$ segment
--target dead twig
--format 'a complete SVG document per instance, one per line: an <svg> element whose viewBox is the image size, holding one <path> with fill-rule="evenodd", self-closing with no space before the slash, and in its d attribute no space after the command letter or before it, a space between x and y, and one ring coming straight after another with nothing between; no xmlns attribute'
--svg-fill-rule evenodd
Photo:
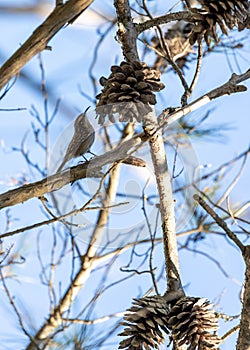
<svg viewBox="0 0 250 350"><path fill-rule="evenodd" d="M224 220L220 218L208 204L197 194L196 193L193 197L202 207L215 221L226 233L231 240L237 245L244 255L245 247L242 243L237 237L228 227Z"/></svg>

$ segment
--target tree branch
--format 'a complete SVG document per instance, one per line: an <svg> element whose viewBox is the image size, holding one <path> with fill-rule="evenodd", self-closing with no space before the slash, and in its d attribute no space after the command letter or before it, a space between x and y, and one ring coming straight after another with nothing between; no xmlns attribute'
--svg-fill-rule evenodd
<svg viewBox="0 0 250 350"><path fill-rule="evenodd" d="M237 237L228 227L224 220L220 218L208 204L197 194L196 193L193 197L202 207L215 221L226 233L231 240L236 244L244 255L245 247L242 243Z"/></svg>
<svg viewBox="0 0 250 350"><path fill-rule="evenodd" d="M250 78L250 68L246 72L238 75L236 74L232 74L231 78L225 83L209 92L201 97L200 97L186 106L179 109L173 113L169 113L168 110L163 111L160 116L162 120L165 118L164 122L160 124L161 127L172 123L176 121L182 117L200 108L215 99L221 97L225 95L229 95L233 93L243 92L247 91L247 87L243 85L237 85L240 83Z"/></svg>
<svg viewBox="0 0 250 350"><path fill-rule="evenodd" d="M198 20L200 21L204 19L203 15L197 13L193 13L190 11L184 11L182 12L178 12L166 14L166 15L153 18L142 23L136 24L136 29L137 35L141 34L144 31L152 28L153 27L168 23L172 21L178 21L182 20L193 23Z"/></svg>
<svg viewBox="0 0 250 350"><path fill-rule="evenodd" d="M79 324L92 325L108 321L112 318L117 317L123 317L125 313L125 311L121 312L120 312L105 316L92 320L77 319L63 318L64 321L69 322L72 324Z"/></svg>
<svg viewBox="0 0 250 350"><path fill-rule="evenodd" d="M50 40L64 25L68 23L87 8L94 0L69 0L63 4L58 5L45 20L33 33L26 41L4 64L0 69L0 88L1 90L9 81L12 77L18 74L24 65L33 57L40 52L46 49L47 45Z"/></svg>
<svg viewBox="0 0 250 350"><path fill-rule="evenodd" d="M249 350L250 346L250 316L249 318L250 312L250 245L249 245L245 247L245 250L243 255L246 266L245 276L244 293L242 312L241 315L240 330L237 342L236 350Z"/></svg>
<svg viewBox="0 0 250 350"><path fill-rule="evenodd" d="M82 178L89 177L101 176L99 172L101 167L106 164L126 158L130 148L135 146L139 147L140 142L140 138L145 137L145 133L140 133L130 140L126 141L115 149L90 161L88 164L82 164L72 168L66 172L63 172L64 176L57 174L51 176L43 180L14 189L0 195L0 209L20 203L35 197L41 196L48 192L52 192L61 188L67 184ZM163 127L200 108L215 99L225 95L229 95L234 92L245 91L248 89L243 85L236 85L250 78L250 69L239 75L233 74L229 80L229 81L218 87L192 102L188 105L179 109L174 112L169 114L168 110L163 111L159 117L161 121L159 126L155 133ZM89 174L90 168L93 173Z"/></svg>
<svg viewBox="0 0 250 350"><path fill-rule="evenodd" d="M204 209L215 221L226 233L231 240L238 246L241 251L246 265L245 278L244 292L243 305L241 315L240 330L236 350L249 350L250 346L250 317L249 319L250 311L250 245L244 246L234 233L230 230L224 220L219 217L200 196L196 194L194 198Z"/></svg>
<svg viewBox="0 0 250 350"><path fill-rule="evenodd" d="M90 177L102 177L103 175L101 169L104 165L119 161L127 163L130 157L129 150L141 142L140 137L138 136L121 144L114 149L100 156L94 158L88 162L75 166L61 173L57 173L39 181L29 184L24 185L20 187L6 192L0 195L0 209L21 203L35 197L40 197L49 192L55 191L70 183L72 183L80 179ZM132 165L134 160L138 160L138 158L132 157ZM139 162L140 166L144 164L143 162ZM138 165L135 161L136 165Z"/></svg>
<svg viewBox="0 0 250 350"><path fill-rule="evenodd" d="M144 130L146 137L149 138L149 142L152 160L157 183L160 200L160 208L162 223L164 247L166 263L166 270L168 281L168 292L172 292L182 288L180 278L180 274L178 258L178 251L177 246L175 225L174 202L172 192L171 179L168 169L161 128L157 130L158 125L156 117L152 112L146 116L147 120L145 121ZM128 0L115 0L115 4L118 20L118 33L119 37L125 57L129 60L139 59L136 44L136 40L138 33L135 26L132 21L129 2Z"/></svg>
<svg viewBox="0 0 250 350"><path fill-rule="evenodd" d="M129 5L127 0L115 0L114 3L115 9L116 7L118 26L118 32L117 32L119 40L122 44L122 48L123 52L125 58L129 61L139 60L136 43L137 35L135 28L135 24L133 23Z"/></svg>
<svg viewBox="0 0 250 350"><path fill-rule="evenodd" d="M94 265L96 259L95 255L103 235L104 229L108 219L109 211L107 210L100 210L98 218L87 248L86 252L82 258L81 265L76 275L66 291L60 302L51 313L48 319L33 338L36 343L46 345L51 337L52 332L56 330L59 327L63 325L63 313L69 310L77 295L89 277ZM104 200L104 205L107 207L113 203L115 199L120 171L120 164L111 169L109 183L106 192L106 196ZM132 131L129 123L123 134L123 139L121 145L125 139L131 137ZM27 346L26 350L35 350L34 344L32 342Z"/></svg>
<svg viewBox="0 0 250 350"><path fill-rule="evenodd" d="M98 207L89 207L87 206L91 204L89 200L88 202L81 207L82 208L75 209L62 215L58 216L54 216L50 219L43 221L27 226L11 231L8 231L2 234L0 234L0 239L7 237L13 236L17 234L23 233L23 232L32 230L36 228L51 224L52 223L59 221L63 221L65 224L64 219L70 216L76 215L82 212L92 210L101 210L105 211L106 210L110 210L111 208L115 208L123 205L128 204L128 202L124 202L115 204L114 205ZM90 201L93 202L93 196Z"/></svg>

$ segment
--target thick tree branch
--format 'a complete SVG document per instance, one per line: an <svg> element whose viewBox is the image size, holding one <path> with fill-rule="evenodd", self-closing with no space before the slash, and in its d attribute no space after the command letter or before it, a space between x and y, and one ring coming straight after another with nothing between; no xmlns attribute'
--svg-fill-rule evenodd
<svg viewBox="0 0 250 350"><path fill-rule="evenodd" d="M69 0L65 2L65 3L55 7L55 8L42 24L38 27L22 46L8 59L0 69L0 89L4 87L9 81L13 77L19 73L22 68L30 59L43 50L47 47L48 43L53 36L66 24L70 22L78 15L86 9L94 0Z"/></svg>
<svg viewBox="0 0 250 350"><path fill-rule="evenodd" d="M180 274L178 258L178 251L177 246L175 225L174 202L172 192L171 179L168 168L162 135L162 130L157 130L158 124L155 115L152 113L146 117L144 128L145 134L149 140L151 156L153 162L160 200L160 208L162 223L164 247L166 263L166 270L168 281L168 291L171 292L182 288L180 278ZM118 33L124 54L127 60L139 59L136 44L136 40L138 33L132 21L129 2L128 0L115 0L114 4L116 8L118 20Z"/></svg>
<svg viewBox="0 0 250 350"><path fill-rule="evenodd" d="M118 24L118 32L117 32L119 40L122 44L122 48L123 52L125 58L129 61L139 60L136 43L137 35L135 28L135 24L133 23L131 14L129 6L127 0L115 0L114 3L115 8L116 8Z"/></svg>
<svg viewBox="0 0 250 350"><path fill-rule="evenodd" d="M52 192L58 190L64 186L75 181L79 179L90 177L102 177L103 174L100 172L100 168L94 168L90 170L88 167L89 163L84 163L70 169L62 173L58 173L50 176L39 181L24 185L15 189L6 192L0 195L0 209L22 203L26 201L35 197L40 197L49 192Z"/></svg>
<svg viewBox="0 0 250 350"><path fill-rule="evenodd" d="M57 173L39 181L29 184L24 185L15 189L6 192L0 195L0 209L21 203L35 197L40 197L49 192L52 192L58 190L68 184L80 179L90 177L102 177L101 168L105 165L115 162L124 161L124 163L128 164L143 166L145 162L139 162L138 158L132 157L129 154L129 150L134 147L140 145L141 140L138 134L138 137L126 141L112 150L100 156L94 158L88 162L75 166L61 173ZM131 163L129 163L130 157L131 159Z"/></svg>
<svg viewBox="0 0 250 350"><path fill-rule="evenodd" d="M245 250L243 255L246 266L245 276L244 291L243 304L241 316L240 329L239 335L238 337L236 350L249 350L250 348L250 245L249 245L245 247Z"/></svg>
<svg viewBox="0 0 250 350"><path fill-rule="evenodd" d="M162 129L155 132L158 126L156 119L151 115L149 122L144 128L145 134L150 137L149 141L152 161L154 166L154 170L156 178L159 195L163 235L164 248L166 263L166 270L168 281L168 291L173 292L181 288L180 273L178 258L178 253L176 235L174 207L174 201L173 197L171 179L168 167L162 134Z"/></svg>

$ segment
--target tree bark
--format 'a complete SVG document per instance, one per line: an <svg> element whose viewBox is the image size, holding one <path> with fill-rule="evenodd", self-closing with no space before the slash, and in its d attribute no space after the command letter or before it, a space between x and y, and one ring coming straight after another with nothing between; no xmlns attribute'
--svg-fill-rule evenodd
<svg viewBox="0 0 250 350"><path fill-rule="evenodd" d="M85 10L94 0L68 0L66 3L56 7L46 19L33 33L26 41L4 64L0 69L0 89L4 87L8 83L10 79L18 74L23 66L33 57L40 52L46 49L48 43L53 36L66 24L71 22L77 16Z"/></svg>
<svg viewBox="0 0 250 350"><path fill-rule="evenodd" d="M243 255L246 266L245 276L244 293L242 311L241 318L239 335L238 337L236 350L249 350L250 348L250 245L249 245L245 247L245 250Z"/></svg>

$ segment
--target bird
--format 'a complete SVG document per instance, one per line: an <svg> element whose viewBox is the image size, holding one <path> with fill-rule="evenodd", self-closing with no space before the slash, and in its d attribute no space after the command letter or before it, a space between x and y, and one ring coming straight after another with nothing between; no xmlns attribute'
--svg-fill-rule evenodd
<svg viewBox="0 0 250 350"><path fill-rule="evenodd" d="M93 127L87 118L86 114L90 106L86 110L77 117L74 123L74 133L72 138L68 146L64 157L62 162L58 168L57 173L61 171L66 163L70 160L77 157L82 156L89 151L94 142L95 138L95 131Z"/></svg>

